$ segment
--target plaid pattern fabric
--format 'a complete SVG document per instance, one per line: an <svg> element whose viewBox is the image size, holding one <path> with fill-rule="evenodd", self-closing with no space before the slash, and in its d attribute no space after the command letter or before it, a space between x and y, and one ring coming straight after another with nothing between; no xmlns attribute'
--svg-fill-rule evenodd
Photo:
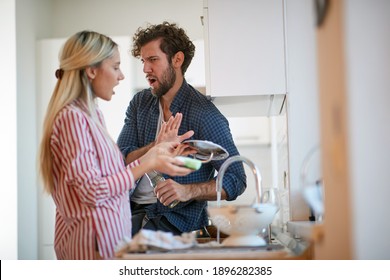
<svg viewBox="0 0 390 280"><path fill-rule="evenodd" d="M191 139L211 141L223 147L228 151L230 156L238 155L239 153L233 141L228 121L220 112L212 102L184 81L172 103L170 109L173 114L182 113L183 117L179 132L179 136L192 129L195 133ZM159 115L159 100L153 96L150 89L145 89L135 95L128 106L123 128L118 138L117 143L124 156L131 152L152 142L155 138ZM198 229L207 224L208 220L207 211L207 201L194 201L182 202L173 208L166 207L158 202L147 207L147 215L152 218L158 215L163 215L182 232L187 232ZM246 176L242 163L233 163L226 171L223 182L223 187L227 194L229 200L234 200L246 189ZM209 181L214 178L215 170L219 170L224 161L212 161L204 165L198 170L184 177L172 177L172 179L181 184L186 184Z"/></svg>

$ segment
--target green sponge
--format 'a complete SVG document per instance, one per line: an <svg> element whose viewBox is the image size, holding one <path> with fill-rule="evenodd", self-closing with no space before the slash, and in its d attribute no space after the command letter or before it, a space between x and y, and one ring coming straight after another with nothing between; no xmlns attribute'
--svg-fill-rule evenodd
<svg viewBox="0 0 390 280"><path fill-rule="evenodd" d="M194 170L197 170L201 168L202 162L199 160L193 158L181 156L176 156L176 158L182 161L184 167Z"/></svg>

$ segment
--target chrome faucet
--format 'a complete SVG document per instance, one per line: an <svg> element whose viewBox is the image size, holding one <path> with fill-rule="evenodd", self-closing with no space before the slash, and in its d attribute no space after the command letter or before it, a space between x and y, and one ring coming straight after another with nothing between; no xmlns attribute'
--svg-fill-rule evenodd
<svg viewBox="0 0 390 280"><path fill-rule="evenodd" d="M218 173L216 181L216 188L217 194L221 192L222 191L223 177L226 170L230 165L231 164L235 162L241 161L247 164L251 169L255 177L256 182L256 192L257 194L256 199L256 203L261 203L262 189L262 178L259 170L257 166L250 160L242 156L238 155L229 158L223 163Z"/></svg>
<svg viewBox="0 0 390 280"><path fill-rule="evenodd" d="M262 179L261 174L258 167L250 160L245 157L238 155L239 156L234 156L227 159L222 165L218 173L216 181L216 187L217 195L222 191L223 177L226 170L230 165L231 164L235 162L241 161L247 164L251 169L255 177L256 189L256 195L257 193L255 204L259 204L263 202L262 199L262 193L263 195L262 186ZM267 231L267 235L268 243L271 244L272 240L271 235L272 237L271 225L268 225ZM217 237L218 243L219 241L219 234Z"/></svg>

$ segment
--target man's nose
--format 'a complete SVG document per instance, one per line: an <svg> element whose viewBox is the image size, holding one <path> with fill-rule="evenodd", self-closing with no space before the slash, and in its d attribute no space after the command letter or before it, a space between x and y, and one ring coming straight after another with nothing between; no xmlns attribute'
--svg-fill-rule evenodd
<svg viewBox="0 0 390 280"><path fill-rule="evenodd" d="M143 65L143 72L146 73L147 73L151 72L151 68L149 63L145 62Z"/></svg>

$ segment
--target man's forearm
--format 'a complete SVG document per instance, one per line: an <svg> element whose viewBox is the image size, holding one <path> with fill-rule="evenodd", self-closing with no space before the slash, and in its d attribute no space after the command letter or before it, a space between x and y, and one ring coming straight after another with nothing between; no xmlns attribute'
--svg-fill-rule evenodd
<svg viewBox="0 0 390 280"><path fill-rule="evenodd" d="M146 153L154 146L154 142L152 142L146 146L143 147L133 151L128 154L127 153L126 160L126 164L128 164L140 158Z"/></svg>
<svg viewBox="0 0 390 280"><path fill-rule="evenodd" d="M216 180L211 180L207 182L206 182L191 184L190 185L190 193L191 199L200 200L214 201L217 200L216 184ZM225 200L227 197L225 190L222 189L221 194L221 200Z"/></svg>

